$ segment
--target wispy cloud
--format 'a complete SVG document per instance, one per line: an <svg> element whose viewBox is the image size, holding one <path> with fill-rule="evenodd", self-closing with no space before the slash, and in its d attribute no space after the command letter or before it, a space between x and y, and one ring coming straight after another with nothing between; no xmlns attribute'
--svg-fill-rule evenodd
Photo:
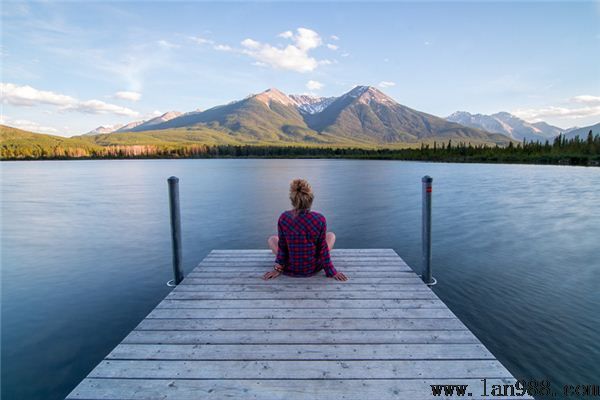
<svg viewBox="0 0 600 400"><path fill-rule="evenodd" d="M60 110L67 110L93 114L113 114L123 116L136 117L139 113L128 108L93 99L93 100L82 101L70 96L49 91L39 90L27 85L21 86L10 83L0 83L1 100L12 105L30 107L41 105L49 105L58 106Z"/></svg>
<svg viewBox="0 0 600 400"><path fill-rule="evenodd" d="M591 104L600 104L600 96L586 95L581 95L571 98L571 101L578 103Z"/></svg>
<svg viewBox="0 0 600 400"><path fill-rule="evenodd" d="M339 37L335 35L331 35L330 38L332 40L338 41L340 39Z"/></svg>
<svg viewBox="0 0 600 400"><path fill-rule="evenodd" d="M325 46L331 50L338 50L339 46L332 44L328 44Z"/></svg>
<svg viewBox="0 0 600 400"><path fill-rule="evenodd" d="M216 43L213 40L198 36L191 36L188 38L197 44L202 45L208 45Z"/></svg>
<svg viewBox="0 0 600 400"><path fill-rule="evenodd" d="M230 46L228 45L218 44L212 47L215 48L213 49L220 51L224 51L229 52L235 50Z"/></svg>
<svg viewBox="0 0 600 400"><path fill-rule="evenodd" d="M139 116L139 113L128 108L108 103L98 100L89 100L87 101L80 101L76 103L65 106L63 110L71 110L91 114L111 114L123 116L134 117Z"/></svg>
<svg viewBox="0 0 600 400"><path fill-rule="evenodd" d="M160 47L164 49L171 49L178 48L181 46L177 44L175 44L166 40L160 40L156 42L159 46Z"/></svg>
<svg viewBox="0 0 600 400"><path fill-rule="evenodd" d="M137 102L138 101L139 101L141 97L141 93L130 91L120 91L115 93L114 97L119 99Z"/></svg>
<svg viewBox="0 0 600 400"><path fill-rule="evenodd" d="M392 87L396 85L396 83L391 81L381 81L378 85L379 87L384 88Z"/></svg>
<svg viewBox="0 0 600 400"><path fill-rule="evenodd" d="M160 46L154 41L124 47L116 54L107 49L100 48L72 47L62 47L58 45L48 45L48 51L61 58L71 60L74 65L81 65L77 72L91 79L104 79L112 83L117 82L124 85L130 91L140 92L143 88L146 75L153 70L168 68L172 69L178 67L178 59L174 58L171 52Z"/></svg>
<svg viewBox="0 0 600 400"><path fill-rule="evenodd" d="M280 47L265 43L260 42L250 38L246 39L241 42L242 48L241 53L254 58L259 65L269 66L278 69L284 69L302 73L314 71L321 63L309 54L310 51L322 45L322 40L318 33L312 30L304 28L298 28L295 33L289 30L278 35L293 42L284 47Z"/></svg>
<svg viewBox="0 0 600 400"><path fill-rule="evenodd" d="M600 116L600 106L572 108L562 107L551 106L535 109L519 109L512 112L515 115L527 121L536 122L549 118L553 118L558 117L568 119L578 119L596 116Z"/></svg>
<svg viewBox="0 0 600 400"><path fill-rule="evenodd" d="M20 86L9 83L0 83L0 95L3 102L18 106L33 106L37 104L46 104L58 106L65 106L73 103L77 101L75 98L66 95L60 94L50 91L38 90L28 85Z"/></svg>
<svg viewBox="0 0 600 400"><path fill-rule="evenodd" d="M558 106L547 106L538 108L520 109L514 110L512 113L528 121L537 122L549 118L579 119L600 116L600 96L584 95L579 95L571 98L563 104Z"/></svg>
<svg viewBox="0 0 600 400"><path fill-rule="evenodd" d="M313 80L309 80L306 84L306 88L312 91L320 90L324 85L320 82Z"/></svg>
<svg viewBox="0 0 600 400"><path fill-rule="evenodd" d="M53 127L48 126L40 124L36 122L27 120L19 119L13 119L5 115L0 117L0 124L5 125L24 130L41 133L55 134L59 132L59 130Z"/></svg>

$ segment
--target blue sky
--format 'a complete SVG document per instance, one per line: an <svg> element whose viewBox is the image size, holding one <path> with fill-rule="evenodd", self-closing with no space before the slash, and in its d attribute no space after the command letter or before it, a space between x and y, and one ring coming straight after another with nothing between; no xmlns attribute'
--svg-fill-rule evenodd
<svg viewBox="0 0 600 400"><path fill-rule="evenodd" d="M510 111L530 121L543 120L564 128L600 122L600 2L501 3L479 2L290 3L286 2L234 3L182 2L2 2L2 121L8 125L67 136L83 133L98 126L129 122L172 110L185 111L205 109L275 87L287 93L311 93L324 96L340 95L358 84L377 86L403 105L444 117L457 110L482 113Z"/></svg>

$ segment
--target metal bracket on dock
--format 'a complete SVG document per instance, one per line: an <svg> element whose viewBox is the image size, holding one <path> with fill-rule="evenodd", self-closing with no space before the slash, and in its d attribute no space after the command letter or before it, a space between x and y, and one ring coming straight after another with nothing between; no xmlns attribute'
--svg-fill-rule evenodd
<svg viewBox="0 0 600 400"><path fill-rule="evenodd" d="M435 277L431 276L431 280L432 280L430 283L424 282L426 285L430 287L436 285L437 283L437 279ZM421 275L417 275L421 278L423 278L423 276Z"/></svg>

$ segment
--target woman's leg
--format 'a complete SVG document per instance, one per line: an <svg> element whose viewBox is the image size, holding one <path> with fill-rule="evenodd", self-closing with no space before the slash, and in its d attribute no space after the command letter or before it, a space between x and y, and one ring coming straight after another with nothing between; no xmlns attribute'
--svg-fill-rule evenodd
<svg viewBox="0 0 600 400"><path fill-rule="evenodd" d="M278 240L279 242L278 236L274 235L275 236L270 236L268 239L268 243L269 247L273 253L273 254L277 255L278 251Z"/></svg>
<svg viewBox="0 0 600 400"><path fill-rule="evenodd" d="M327 232L326 235L326 240L328 247L329 250L332 250L334 246L336 239L336 237L334 233L332 232Z"/></svg>

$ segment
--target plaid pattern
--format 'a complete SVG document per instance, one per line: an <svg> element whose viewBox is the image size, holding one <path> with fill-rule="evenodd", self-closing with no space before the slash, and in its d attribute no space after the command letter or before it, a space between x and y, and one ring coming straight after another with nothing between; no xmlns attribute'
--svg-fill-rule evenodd
<svg viewBox="0 0 600 400"><path fill-rule="evenodd" d="M276 263L284 267L284 274L295 276L310 276L323 269L327 276L331 277L337 273L330 258L329 250L326 241L327 223L325 218L322 214L312 211L286 211L279 217L278 224L279 249L276 259Z"/></svg>

